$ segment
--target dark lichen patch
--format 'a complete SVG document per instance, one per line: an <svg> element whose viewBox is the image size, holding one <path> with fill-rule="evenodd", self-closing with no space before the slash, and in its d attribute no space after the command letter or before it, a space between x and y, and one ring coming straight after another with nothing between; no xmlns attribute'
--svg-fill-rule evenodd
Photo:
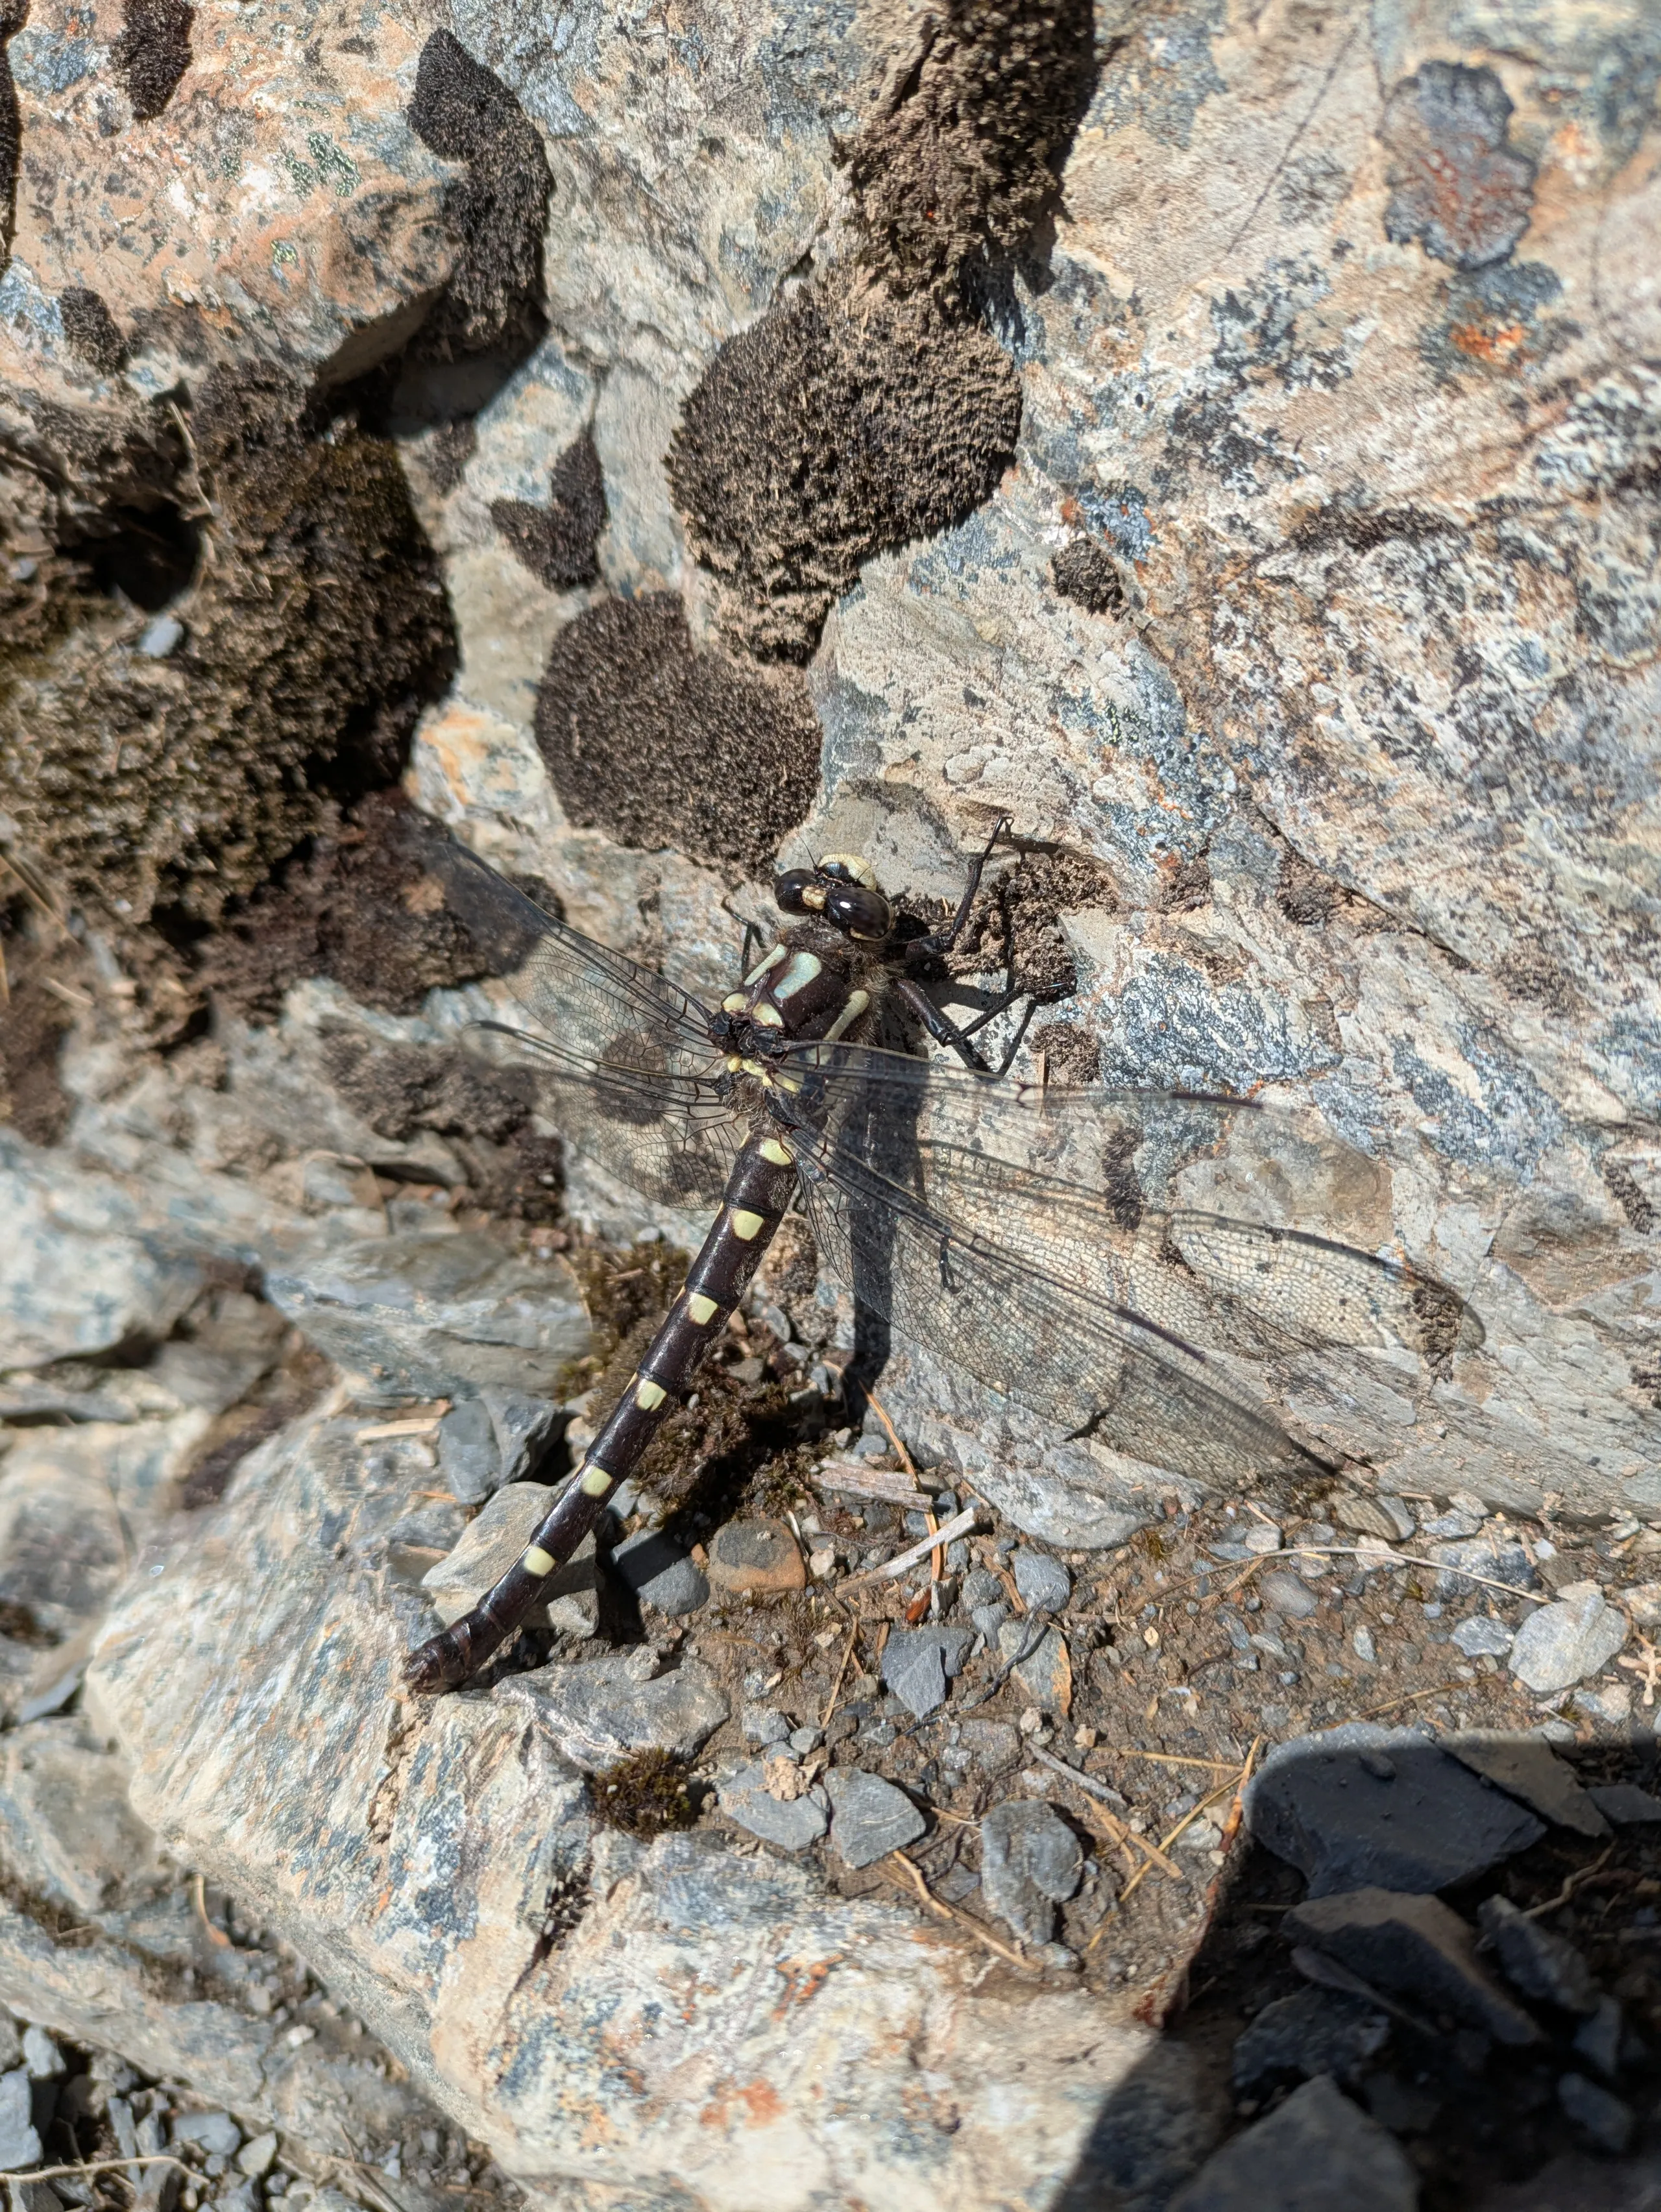
<svg viewBox="0 0 1661 2212"><path fill-rule="evenodd" d="M135 120L152 120L164 112L191 61L191 33L196 10L182 0L125 0L125 27L110 46L112 66L131 105Z"/></svg>
<svg viewBox="0 0 1661 2212"><path fill-rule="evenodd" d="M686 853L758 871L769 864L782 836L805 816L817 786L821 733L801 679L791 670L765 673L739 665L722 654L695 651L678 598L659 592L632 602L608 600L586 611L557 635L538 694L537 741L563 804L575 823L600 828L622 844L648 849L672 845Z"/></svg>
<svg viewBox="0 0 1661 2212"><path fill-rule="evenodd" d="M562 453L551 475L549 504L545 507L518 501L496 501L490 507L491 519L520 562L538 580L553 590L591 581L596 572L595 547L608 518L602 471L592 439L585 433Z"/></svg>
<svg viewBox="0 0 1661 2212"><path fill-rule="evenodd" d="M422 328L417 350L429 357L445 359L498 347L528 349L546 328L543 304L543 248L552 180L541 139L513 93L492 71L473 59L450 31L440 28L430 34L420 55L408 120L423 143L442 158L467 163L467 174L449 211L463 246L443 297Z"/></svg>
<svg viewBox="0 0 1661 2212"><path fill-rule="evenodd" d="M70 288L59 295L58 307L65 342L71 353L105 376L119 373L127 359L127 343L101 295L85 288Z"/></svg>
<svg viewBox="0 0 1661 2212"><path fill-rule="evenodd" d="M1086 537L1079 536L1060 550L1052 559L1052 579L1057 592L1095 614L1116 613L1124 606L1125 592L1116 563L1106 550Z"/></svg>
<svg viewBox="0 0 1661 2212"><path fill-rule="evenodd" d="M1093 14L1088 0L946 0L919 20L918 50L891 73L880 101L847 152L846 167L867 257L895 292L930 288L950 307L970 264L1004 261L1019 252L1056 196L1060 171L1089 94L1093 69Z"/></svg>
<svg viewBox="0 0 1661 2212"><path fill-rule="evenodd" d="M697 556L722 583L722 628L736 644L760 657L806 659L830 607L874 553L952 526L989 499L1013 458L1021 414L1020 385L1011 362L983 326L947 315L931 297L897 301L873 291L812 293L775 308L722 349L688 399L668 457L669 481Z"/></svg>
<svg viewBox="0 0 1661 2212"><path fill-rule="evenodd" d="M72 1002L62 994L77 989L70 972L83 964L79 947L61 929L42 918L25 895L0 901L0 1121L32 1143L48 1146L61 1141L69 1122L72 1105L60 1082L58 1063L62 1036L73 1023ZM0 885L9 872L0 855Z"/></svg>
<svg viewBox="0 0 1661 2212"><path fill-rule="evenodd" d="M1159 910L1165 913L1192 912L1209 904L1214 893L1208 857L1203 851L1196 854L1169 855L1160 862L1160 879L1157 903Z"/></svg>
<svg viewBox="0 0 1661 2212"><path fill-rule="evenodd" d="M1077 1023L1053 1022L1037 1025L1029 1034L1027 1042L1031 1055L1043 1067L1045 1082L1070 1087L1096 1084L1100 1079L1100 1050L1098 1040Z"/></svg>
<svg viewBox="0 0 1661 2212"><path fill-rule="evenodd" d="M1562 346L1580 335L1581 326L1571 318L1549 315L1544 311L1563 294L1557 273L1542 263L1510 263L1448 280L1439 315L1421 337L1421 353L1440 377L1451 379L1471 374L1518 378L1536 372Z"/></svg>
<svg viewBox="0 0 1661 2212"><path fill-rule="evenodd" d="M429 988L472 981L487 969L459 919L445 907L441 887L425 870L429 840L443 835L393 791L371 794L315 836L246 902L227 914L199 953L199 980L221 1011L258 1021L275 1018L288 986L303 976L329 975L362 1003L399 1015L415 1012Z"/></svg>
<svg viewBox="0 0 1661 2212"><path fill-rule="evenodd" d="M0 6L0 265L9 258L15 230L16 185L21 146L21 112L8 50L10 39L25 26L28 14L28 0L5 0Z"/></svg>
<svg viewBox="0 0 1661 2212"><path fill-rule="evenodd" d="M1080 854L1041 848L1023 852L1017 865L984 884L963 934L946 964L956 975L1001 973L1022 993L1044 1001L1068 995L1077 988L1076 966L1060 917L1066 912L1091 908L1114 912L1119 902L1112 878L1096 861Z"/></svg>
<svg viewBox="0 0 1661 2212"><path fill-rule="evenodd" d="M590 1796L599 1821L642 1840L693 1826L698 1819L701 1794L685 1761L664 1748L654 1746L632 1753L593 1778Z"/></svg>
<svg viewBox="0 0 1661 2212"><path fill-rule="evenodd" d="M38 422L33 450L0 451L0 519L7 538L52 549L0 605L0 801L57 887L125 933L159 915L176 944L252 893L310 834L337 823L339 806L396 777L419 708L444 689L454 663L453 632L435 557L415 515L394 448L347 415L316 420L301 388L274 368L210 372L192 409L189 447L175 410L158 405ZM144 623L132 600L175 593L186 581L186 641L163 659L137 650ZM212 556L196 561L198 533Z"/></svg>
<svg viewBox="0 0 1661 2212"><path fill-rule="evenodd" d="M1379 132L1392 155L1388 179L1392 192L1383 219L1385 234L1394 243L1420 242L1427 254L1469 272L1506 258L1528 226L1532 205L1536 165L1506 143L1512 104L1494 71L1431 60L1393 91Z"/></svg>

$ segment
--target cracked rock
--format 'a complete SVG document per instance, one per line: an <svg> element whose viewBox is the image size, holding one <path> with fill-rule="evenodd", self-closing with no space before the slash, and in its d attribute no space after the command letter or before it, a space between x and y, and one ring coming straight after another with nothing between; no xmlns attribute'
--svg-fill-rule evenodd
<svg viewBox="0 0 1661 2212"><path fill-rule="evenodd" d="M1472 1932L1460 1917L1434 1897L1368 1888L1306 1899L1285 1917L1285 1929L1291 1942L1308 1943L1381 1991L1432 2010L1448 2012L1511 2046L1524 2046L1540 2040L1540 2030L1480 1964Z"/></svg>

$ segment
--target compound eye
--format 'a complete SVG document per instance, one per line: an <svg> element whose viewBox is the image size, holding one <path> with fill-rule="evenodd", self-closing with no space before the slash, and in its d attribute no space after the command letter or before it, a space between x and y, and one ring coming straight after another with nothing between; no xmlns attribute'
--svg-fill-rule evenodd
<svg viewBox="0 0 1661 2212"><path fill-rule="evenodd" d="M863 941L879 942L886 939L892 931L892 913L886 897L866 888L833 883L826 887L824 910L826 919L844 933Z"/></svg>
<svg viewBox="0 0 1661 2212"><path fill-rule="evenodd" d="M776 879L774 892L776 905L786 914L801 915L809 911L805 895L816 883L812 871L795 869L779 875Z"/></svg>

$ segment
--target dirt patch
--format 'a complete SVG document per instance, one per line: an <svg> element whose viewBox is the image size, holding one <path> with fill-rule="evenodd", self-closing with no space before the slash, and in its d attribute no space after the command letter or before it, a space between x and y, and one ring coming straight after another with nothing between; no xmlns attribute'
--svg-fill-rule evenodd
<svg viewBox="0 0 1661 2212"><path fill-rule="evenodd" d="M493 522L520 562L538 581L554 590L590 581L596 573L595 546L608 517L599 459L590 437L585 433L562 453L551 475L549 503L545 507L519 501L496 501L490 507Z"/></svg>
<svg viewBox="0 0 1661 2212"><path fill-rule="evenodd" d="M738 646L759 657L804 660L811 654L826 613L875 551L948 528L987 501L1013 459L1022 407L1019 380L1008 358L983 325L946 314L932 299L894 300L876 290L848 295L826 289L777 307L723 348L688 399L668 457L669 481L698 558L722 583L722 628Z"/></svg>
<svg viewBox="0 0 1661 2212"><path fill-rule="evenodd" d="M1019 251L1056 196L1060 171L1086 101L1093 76L1093 14L1087 0L951 0L926 16L918 50L892 71L877 110L849 149L845 165L869 255L895 289L931 288L949 302L967 264L1009 258Z"/></svg>
<svg viewBox="0 0 1661 2212"><path fill-rule="evenodd" d="M538 746L567 812L581 826L597 826L622 844L648 849L672 845L686 854L759 872L770 864L781 836L805 816L817 787L821 736L803 681L794 672L761 672L694 648L678 596L656 592L631 602L608 600L584 612L558 634L538 695L536 726Z"/></svg>
<svg viewBox="0 0 1661 2212"><path fill-rule="evenodd" d="M221 929L202 950L198 970L202 986L222 1009L252 1019L274 1018L287 988L299 977L330 975L362 1003L399 1015L416 1012L429 989L469 981L487 972L484 960L425 869L430 842L445 835L393 790L372 793L346 812L240 908L224 917Z"/></svg>
<svg viewBox="0 0 1661 2212"><path fill-rule="evenodd" d="M397 776L417 712L448 683L454 636L439 573L390 443L363 428L350 409L319 418L291 379L266 368L209 374L188 421L175 403L41 422L0 453L0 521L11 561L0 606L0 796L42 873L123 934L159 915L175 937L210 923L311 834L334 823L340 805Z"/></svg>
<svg viewBox="0 0 1661 2212"><path fill-rule="evenodd" d="M1013 988L1043 1000L1067 996L1077 988L1076 967L1059 916L1079 909L1117 910L1117 894L1110 873L1093 860L1068 852L1037 849L1023 853L1015 866L990 878L983 886L964 933L946 963L950 973L983 975L996 970L1007 975Z"/></svg>
<svg viewBox="0 0 1661 2212"><path fill-rule="evenodd" d="M529 349L547 326L543 307L543 248L552 180L539 135L506 84L471 57L448 29L431 33L420 56L408 121L424 144L444 159L466 162L469 171L450 211L463 246L442 300L428 318L415 343L418 356L445 359L500 346Z"/></svg>
<svg viewBox="0 0 1661 2212"><path fill-rule="evenodd" d="M1052 562L1052 580L1057 592L1097 615L1120 611L1126 602L1123 586L1116 563L1104 549L1086 537L1074 539L1056 554Z"/></svg>
<svg viewBox="0 0 1661 2212"><path fill-rule="evenodd" d="M180 0L125 0L125 27L111 46L112 67L130 100L136 121L148 121L163 113L190 62L194 9Z"/></svg>

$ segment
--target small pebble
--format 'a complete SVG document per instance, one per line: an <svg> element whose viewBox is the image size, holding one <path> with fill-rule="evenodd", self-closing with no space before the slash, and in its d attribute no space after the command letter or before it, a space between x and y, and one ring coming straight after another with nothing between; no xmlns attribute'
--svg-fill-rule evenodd
<svg viewBox="0 0 1661 2212"><path fill-rule="evenodd" d="M1364 1626L1359 1626L1354 1632L1351 1638L1352 1647L1357 1657L1366 1664L1376 1663L1377 1655L1376 1645L1371 1631Z"/></svg>
<svg viewBox="0 0 1661 2212"><path fill-rule="evenodd" d="M1558 2081L1558 2100L1567 2117L1597 2148L1612 2156L1621 2156L1628 2147L1635 2124L1635 2116L1630 2106L1582 2075L1569 2073Z"/></svg>
<svg viewBox="0 0 1661 2212"><path fill-rule="evenodd" d="M245 2145L237 2155L236 2165L245 2175L256 2179L265 2177L274 2162L277 2148L277 2132L269 2130L253 2138Z"/></svg>
<svg viewBox="0 0 1661 2212"><path fill-rule="evenodd" d="M1024 1547L1014 1555L1013 1577L1020 1597L1030 1608L1054 1613L1063 1610L1070 1600L1072 1587L1071 1576L1061 1562L1044 1553Z"/></svg>
<svg viewBox="0 0 1661 2212"><path fill-rule="evenodd" d="M21 2041L24 2063L32 2079L37 2081L48 2081L61 2077L66 2071L65 2063L58 2048L46 2030L36 2024L24 2027Z"/></svg>
<svg viewBox="0 0 1661 2212"><path fill-rule="evenodd" d="M1468 1659L1485 1656L1503 1657L1512 1648L1514 1634L1504 1623L1486 1614L1475 1614L1458 1622L1451 1632L1451 1641Z"/></svg>

